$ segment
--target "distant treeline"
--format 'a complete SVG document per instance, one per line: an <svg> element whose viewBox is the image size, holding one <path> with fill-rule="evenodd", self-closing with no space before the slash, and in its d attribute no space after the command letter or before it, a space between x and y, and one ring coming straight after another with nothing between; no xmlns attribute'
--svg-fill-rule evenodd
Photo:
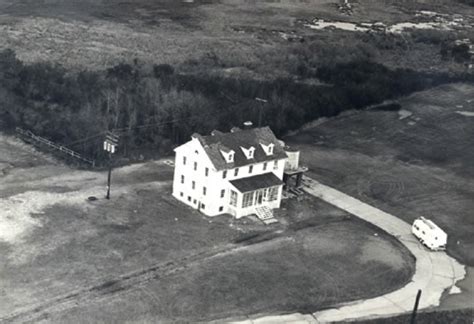
<svg viewBox="0 0 474 324"><path fill-rule="evenodd" d="M471 6L474 6L474 0L458 0L461 2Z"/></svg>
<svg viewBox="0 0 474 324"><path fill-rule="evenodd" d="M67 146L96 160L104 156L100 146L104 136L96 136L107 130L118 129L121 136L120 154L125 157L132 157L149 152L168 153L173 146L186 141L193 132L205 134L214 129L226 131L232 127L241 125L243 121L250 120L257 124L260 117L263 125L269 125L277 135L281 135L319 117L334 116L345 110L361 108L442 83L466 79L470 76L431 75L418 73L408 70L390 70L381 65L366 60L320 67L307 77L318 78L323 84L304 83L296 77L263 81L220 77L207 74L192 75L177 73L173 67L165 64L150 66L138 63L122 64L103 71L70 72L59 66L43 63L26 65L17 59L13 50L0 51L0 130L12 130L18 126ZM255 98L266 99L266 103Z"/></svg>

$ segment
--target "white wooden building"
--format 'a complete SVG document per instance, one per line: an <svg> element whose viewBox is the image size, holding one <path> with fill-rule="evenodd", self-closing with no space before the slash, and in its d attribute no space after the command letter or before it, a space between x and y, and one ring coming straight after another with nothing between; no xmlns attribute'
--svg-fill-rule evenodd
<svg viewBox="0 0 474 324"><path fill-rule="evenodd" d="M213 216L228 213L238 218L252 214L267 213L275 208L279 208L282 196L283 176L287 156L282 145L272 132L269 127L244 129L234 128L228 133L214 131L208 136L193 134L190 141L176 148L175 165L173 185L173 197L209 216Z"/></svg>

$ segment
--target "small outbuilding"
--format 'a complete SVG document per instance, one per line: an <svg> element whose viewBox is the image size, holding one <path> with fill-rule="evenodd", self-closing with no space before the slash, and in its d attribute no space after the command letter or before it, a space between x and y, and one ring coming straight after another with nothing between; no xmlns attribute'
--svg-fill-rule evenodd
<svg viewBox="0 0 474 324"><path fill-rule="evenodd" d="M284 149L288 157L285 163L284 173L283 176L284 188L285 190L300 189L302 186L302 179L305 172L308 171L308 168L300 165L299 163L300 151L294 148L284 145Z"/></svg>
<svg viewBox="0 0 474 324"><path fill-rule="evenodd" d="M439 227L433 222L423 217L418 217L414 222L412 226L412 232L420 241L423 244L432 250L443 250L446 248L447 240L447 234Z"/></svg>

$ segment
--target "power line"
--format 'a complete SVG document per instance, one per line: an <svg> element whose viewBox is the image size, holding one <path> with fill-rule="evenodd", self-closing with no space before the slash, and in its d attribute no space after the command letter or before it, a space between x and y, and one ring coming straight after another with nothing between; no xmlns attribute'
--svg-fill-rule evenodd
<svg viewBox="0 0 474 324"><path fill-rule="evenodd" d="M149 127L165 125L175 123L181 121L189 120L198 117L196 116L189 116L189 117L174 119L169 121L156 123L141 125L130 128L126 127L122 128L116 128L112 130L120 132L137 129L145 128ZM227 107L227 109L241 104L249 101L254 99L249 99ZM199 115L199 117L205 117L213 115L215 115L215 112L211 112L211 113Z"/></svg>
<svg viewBox="0 0 474 324"><path fill-rule="evenodd" d="M131 130L146 128L150 127L159 126L175 123L179 121L182 121L190 119L195 118L195 116L190 116L190 117L175 119L169 121L156 123L141 125L130 128L128 127L120 128L116 128L112 130L115 132L121 132ZM205 117L207 116L214 115L214 113L208 113L210 114L201 115L201 117Z"/></svg>
<svg viewBox="0 0 474 324"><path fill-rule="evenodd" d="M96 138L105 134L104 130L103 132L97 133L94 135L84 138L83 139L68 143L67 146L74 146L81 143L89 141L91 139Z"/></svg>
<svg viewBox="0 0 474 324"><path fill-rule="evenodd" d="M190 119L195 118L195 116L190 116L190 117L175 119L169 121L149 124L141 125L130 128L129 127L119 128L115 128L111 131L118 132L122 132L132 130L165 125L174 123ZM102 136L107 132L103 131L101 132L96 134L67 144L67 146L74 146L91 140L100 136ZM208 113L210 114L200 115L206 117L212 115L214 115L214 113Z"/></svg>
<svg viewBox="0 0 474 324"><path fill-rule="evenodd" d="M189 120L197 117L195 116L191 116L187 117L174 119L168 121L141 125L130 128L129 127L117 128L112 129L113 132L123 132L138 129L167 125L182 121ZM83 139L78 140L67 144L68 146L75 145L90 141L90 140L104 135L107 132L103 131L101 132ZM254 100L254 98L250 98L250 99L228 106L227 109L237 106L250 101ZM210 116L216 114L214 112L206 114L200 115L198 117L205 117Z"/></svg>

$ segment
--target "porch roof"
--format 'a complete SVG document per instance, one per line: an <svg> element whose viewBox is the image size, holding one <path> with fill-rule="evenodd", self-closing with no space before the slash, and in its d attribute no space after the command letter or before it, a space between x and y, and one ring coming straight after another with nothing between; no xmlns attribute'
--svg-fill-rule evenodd
<svg viewBox="0 0 474 324"><path fill-rule="evenodd" d="M243 193L265 188L281 185L284 183L272 172L267 173L239 179L229 181L239 192Z"/></svg>

